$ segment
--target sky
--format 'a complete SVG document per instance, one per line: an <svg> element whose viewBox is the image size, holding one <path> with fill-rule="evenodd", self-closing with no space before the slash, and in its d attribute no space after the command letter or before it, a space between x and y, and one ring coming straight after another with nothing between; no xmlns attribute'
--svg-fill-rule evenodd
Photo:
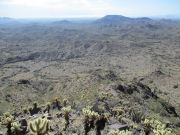
<svg viewBox="0 0 180 135"><path fill-rule="evenodd" d="M180 16L180 0L0 0L0 16L2 17L25 18L52 18L75 17L98 17L112 14L130 16L130 17L155 16L162 16L175 15Z"/></svg>

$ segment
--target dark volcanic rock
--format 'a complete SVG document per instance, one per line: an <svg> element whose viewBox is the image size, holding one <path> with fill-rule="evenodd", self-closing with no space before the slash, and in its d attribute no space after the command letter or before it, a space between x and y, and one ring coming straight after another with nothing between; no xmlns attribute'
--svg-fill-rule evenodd
<svg viewBox="0 0 180 135"><path fill-rule="evenodd" d="M123 85L119 84L117 87L117 91L118 90L124 93L130 94L134 93L133 92L136 88L134 86L128 85Z"/></svg>
<svg viewBox="0 0 180 135"><path fill-rule="evenodd" d="M21 84L30 84L30 82L31 81L27 80L21 79L23 80L20 80L16 83Z"/></svg>

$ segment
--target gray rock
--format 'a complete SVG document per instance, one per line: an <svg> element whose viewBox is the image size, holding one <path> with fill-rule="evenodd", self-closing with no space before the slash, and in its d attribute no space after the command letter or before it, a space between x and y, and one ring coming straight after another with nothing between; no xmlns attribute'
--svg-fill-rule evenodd
<svg viewBox="0 0 180 135"><path fill-rule="evenodd" d="M3 133L4 132L0 131L0 135L3 135Z"/></svg>
<svg viewBox="0 0 180 135"><path fill-rule="evenodd" d="M116 123L111 125L108 127L112 130L124 130L128 129L128 125L126 124L122 124L124 125Z"/></svg>

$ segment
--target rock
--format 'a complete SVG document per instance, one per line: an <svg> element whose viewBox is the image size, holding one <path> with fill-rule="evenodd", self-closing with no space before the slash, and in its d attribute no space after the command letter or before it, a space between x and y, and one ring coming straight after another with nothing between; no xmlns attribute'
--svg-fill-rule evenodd
<svg viewBox="0 0 180 135"><path fill-rule="evenodd" d="M118 90L124 93L128 94L132 94L135 89L136 91L136 88L134 86L130 85L123 85L119 84L117 87L117 91Z"/></svg>
<svg viewBox="0 0 180 135"><path fill-rule="evenodd" d="M29 86L30 82L31 81L27 80L21 79L23 80L20 80L16 83L21 84L28 84Z"/></svg>
<svg viewBox="0 0 180 135"><path fill-rule="evenodd" d="M164 100L159 100L159 101L165 110L170 114L174 115L175 117L179 117L179 116L176 111L175 107L174 107L169 103Z"/></svg>
<svg viewBox="0 0 180 135"><path fill-rule="evenodd" d="M21 132L26 133L27 132L27 128L28 124L26 119L24 118L23 117L20 121L21 128L23 131Z"/></svg>
<svg viewBox="0 0 180 135"><path fill-rule="evenodd" d="M177 84L172 87L175 89L179 88L178 87L178 84Z"/></svg>
<svg viewBox="0 0 180 135"><path fill-rule="evenodd" d="M20 121L21 126L27 126L28 125L26 119L24 118L23 117Z"/></svg>
<svg viewBox="0 0 180 135"><path fill-rule="evenodd" d="M126 124L122 124L124 125L117 123L111 125L108 127L112 130L127 130L128 129L128 125Z"/></svg>
<svg viewBox="0 0 180 135"><path fill-rule="evenodd" d="M131 119L124 117L122 119L121 117L121 122L126 124L131 125L133 123Z"/></svg>
<svg viewBox="0 0 180 135"><path fill-rule="evenodd" d="M136 85L138 90L142 95L142 98L145 99L153 98L156 99L158 98L157 95L154 94L150 88L150 87L140 82L138 82L134 85Z"/></svg>
<svg viewBox="0 0 180 135"><path fill-rule="evenodd" d="M0 131L0 135L3 135L3 133L4 132Z"/></svg>

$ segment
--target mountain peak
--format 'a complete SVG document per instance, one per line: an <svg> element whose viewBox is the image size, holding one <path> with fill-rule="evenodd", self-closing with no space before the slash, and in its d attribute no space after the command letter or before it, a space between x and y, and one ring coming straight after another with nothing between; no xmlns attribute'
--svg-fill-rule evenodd
<svg viewBox="0 0 180 135"><path fill-rule="evenodd" d="M152 20L153 19L147 18L149 17L136 18L132 18L120 15L107 15L95 21L95 23L108 24L116 24L127 23L131 23L144 22L148 22Z"/></svg>

